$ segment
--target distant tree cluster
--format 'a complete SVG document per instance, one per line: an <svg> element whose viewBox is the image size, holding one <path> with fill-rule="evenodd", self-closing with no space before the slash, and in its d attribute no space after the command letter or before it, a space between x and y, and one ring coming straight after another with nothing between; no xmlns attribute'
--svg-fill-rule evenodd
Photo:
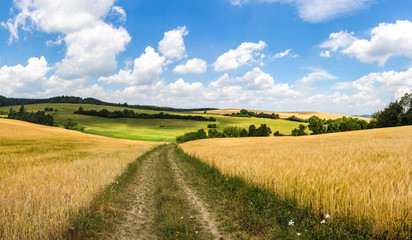
<svg viewBox="0 0 412 240"><path fill-rule="evenodd" d="M292 121L301 122L307 123L309 121L306 119L299 118L294 115L291 116L285 119L286 120Z"/></svg>
<svg viewBox="0 0 412 240"><path fill-rule="evenodd" d="M27 112L24 106L25 105L22 105L17 113L13 108L10 108L8 116L9 119L14 119L43 125L50 126L54 126L54 119L51 115L47 114L45 114L45 111L29 112Z"/></svg>
<svg viewBox="0 0 412 240"><path fill-rule="evenodd" d="M379 128L386 127L394 127L399 126L412 125L412 93L406 93L399 101L391 102L384 110L376 112L372 115L373 119L370 124L375 125L373 126Z"/></svg>
<svg viewBox="0 0 412 240"><path fill-rule="evenodd" d="M216 128L218 126L215 124L208 124L208 128Z"/></svg>
<svg viewBox="0 0 412 240"><path fill-rule="evenodd" d="M81 106L78 111L74 112L76 114L88 115L109 118L126 118L149 119L181 119L185 120L204 121L211 121L215 122L217 120L212 117L206 118L202 116L192 115L175 115L161 112L156 114L141 113L137 113L132 110L125 109L122 111L114 111L112 112L106 109L103 109L99 111L93 110L84 110Z"/></svg>
<svg viewBox="0 0 412 240"><path fill-rule="evenodd" d="M176 137L176 142L180 143L185 142L201 139L210 138L232 138L247 137L268 136L272 133L271 129L265 124L263 124L259 127L257 129L255 125L249 125L249 131L243 128L231 126L224 128L222 133L215 129L209 129L207 135L203 128L195 132L188 132L181 136Z"/></svg>
<svg viewBox="0 0 412 240"><path fill-rule="evenodd" d="M252 117L261 118L276 119L280 119L279 114L271 113L273 114L267 114L262 112L258 113L253 112L249 111L245 110L247 109L241 109L239 113L225 114L225 116L240 117Z"/></svg>
<svg viewBox="0 0 412 240"><path fill-rule="evenodd" d="M84 132L85 130L84 126L81 125L71 119L68 119L68 121L64 126L64 128L71 130L74 130Z"/></svg>
<svg viewBox="0 0 412 240"><path fill-rule="evenodd" d="M106 102L93 98L83 98L71 96L61 96L44 99L39 99L17 98L7 98L0 95L0 106L26 105L30 104L53 103L61 103L84 104L104 105L111 106L118 106L138 109L142 109L160 111L182 112L191 111L199 111L216 110L216 108L200 108L186 109L178 108L162 107L147 105L130 105L126 103L112 103Z"/></svg>
<svg viewBox="0 0 412 240"><path fill-rule="evenodd" d="M53 109L52 107L46 107L45 106L44 111L48 112L49 111L57 111L57 109Z"/></svg>

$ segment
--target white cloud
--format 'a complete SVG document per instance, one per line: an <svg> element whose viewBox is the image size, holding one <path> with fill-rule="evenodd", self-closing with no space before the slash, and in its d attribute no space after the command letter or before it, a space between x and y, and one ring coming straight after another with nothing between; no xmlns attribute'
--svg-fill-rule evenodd
<svg viewBox="0 0 412 240"><path fill-rule="evenodd" d="M330 34L329 39L320 45L321 48L325 48L335 52L339 50L343 53L358 58L361 62L368 63L377 62L380 66L384 66L386 62L390 57L397 56L404 56L412 59L412 22L406 20L404 21L398 21L394 24L390 23L381 23L370 31L371 40L365 39L359 39L353 36L355 33L348 33L345 31Z"/></svg>
<svg viewBox="0 0 412 240"><path fill-rule="evenodd" d="M288 49L283 52L280 52L272 56L269 56L270 59L278 59L288 56L294 58L299 57L299 55L294 53L291 53L292 49Z"/></svg>
<svg viewBox="0 0 412 240"><path fill-rule="evenodd" d="M370 31L371 36L371 40L363 39L357 39L347 48L341 52L357 57L361 61L366 63L377 62L383 67L388 59L393 56L405 56L412 59L412 22L405 20L407 21L398 21L394 24L388 23L382 23Z"/></svg>
<svg viewBox="0 0 412 240"><path fill-rule="evenodd" d="M313 23L326 21L343 15L349 13L365 8L374 0L333 0L335 1L327 0L230 0L232 5L239 6L247 3L264 2L271 3L275 2L291 4L296 6L300 18L308 22L313 22Z"/></svg>
<svg viewBox="0 0 412 240"><path fill-rule="evenodd" d="M187 83L181 78L179 78L176 82L172 83L169 84L166 88L166 92L179 97L193 95L200 95L204 91L204 87L202 83L198 82L192 83Z"/></svg>
<svg viewBox="0 0 412 240"><path fill-rule="evenodd" d="M69 1L57 0L14 0L14 8L19 12L2 25L7 26L10 32L10 42L19 39L19 30L30 31L39 30L48 33L55 33L62 34L54 41L46 41L46 45L61 44L63 40L67 47L66 55L62 61L56 64L56 74L58 78L73 79L102 76L116 69L117 66L116 55L125 50L126 45L130 42L131 38L126 29L121 27L117 28L103 21L104 17L108 15L110 11L115 12L122 18L126 17L124 10L121 7L113 6L115 0L99 0L93 1L73 0Z"/></svg>
<svg viewBox="0 0 412 240"><path fill-rule="evenodd" d="M162 67L165 61L165 57L161 56L151 47L147 47L144 54L142 54L139 58L135 59L134 64L134 70L120 70L118 74L107 77L102 77L98 80L109 83L125 83L131 85L149 85L154 84L160 80L160 75L164 72Z"/></svg>
<svg viewBox="0 0 412 240"><path fill-rule="evenodd" d="M320 56L326 58L330 58L331 57L330 53L332 53L328 50L324 51L323 50L320 54Z"/></svg>
<svg viewBox="0 0 412 240"><path fill-rule="evenodd" d="M164 38L159 42L159 46L158 48L160 53L168 59L173 60L179 60L186 56L186 51L184 42L183 37L189 34L187 30L185 25L184 27L179 27L173 30L164 33Z"/></svg>
<svg viewBox="0 0 412 240"><path fill-rule="evenodd" d="M390 71L379 73L371 73L353 82L353 88L358 90L377 94L380 92L389 92L393 94L395 98L397 98L412 89L412 67L406 71L402 72Z"/></svg>
<svg viewBox="0 0 412 240"><path fill-rule="evenodd" d="M14 7L20 12L18 14L4 23L8 28L11 34L10 41L17 40L19 39L18 33L18 29L21 25L23 29L38 28L48 33L52 33L59 32L68 34L91 26L102 19L110 10L115 1L116 0L98 0L94 1L74 0L69 1L59 0L43 0L39 1L25 0L14 0Z"/></svg>
<svg viewBox="0 0 412 240"><path fill-rule="evenodd" d="M254 94L249 93L249 95L268 95L281 96L294 95L298 92L294 90L287 84L276 84L273 77L270 74L264 73L260 68L256 67L254 69L248 72L244 75L240 77L231 78L227 73L222 76L214 82L209 83L209 89L215 90L216 89L225 89L231 86L236 86L233 84L246 85L243 91L250 91ZM244 87L238 86L242 89Z"/></svg>
<svg viewBox="0 0 412 240"><path fill-rule="evenodd" d="M131 38L127 31L123 27L115 28L103 22L99 22L95 25L67 35L65 39L67 47L67 52L65 57L61 62L56 64L56 75L68 79L76 78L84 76L98 77L109 73L116 69L117 65L116 58L117 54L125 50L125 46L130 42Z"/></svg>
<svg viewBox="0 0 412 240"><path fill-rule="evenodd" d="M323 48L327 48L334 52L335 52L340 49L349 47L357 38L353 36L354 34L353 32L349 33L346 31L341 31L337 33L332 33L329 35L329 39L321 43L320 47Z"/></svg>
<svg viewBox="0 0 412 240"><path fill-rule="evenodd" d="M203 60L197 58L193 58L193 59L188 60L185 64L176 66L173 70L175 73L184 74L192 73L193 74L198 74L203 73L207 71L207 63Z"/></svg>
<svg viewBox="0 0 412 240"><path fill-rule="evenodd" d="M306 76L305 76L299 80L298 81L299 84L303 84L306 85L312 83L316 81L329 80L334 80L338 78L327 71L323 69L315 69L313 72Z"/></svg>
<svg viewBox="0 0 412 240"><path fill-rule="evenodd" d="M49 68L47 62L44 57L38 58L29 58L27 66L18 65L14 66L2 66L0 69L0 94L8 96L13 95L21 95L27 94L29 97L36 93L44 91L45 84L48 80L46 75L50 70L50 66Z"/></svg>
<svg viewBox="0 0 412 240"><path fill-rule="evenodd" d="M119 21L121 22L125 22L127 17L127 15L125 11L122 7L117 6L113 6L111 10L112 10L112 14L114 15L118 15L119 17Z"/></svg>
<svg viewBox="0 0 412 240"><path fill-rule="evenodd" d="M246 42L243 43L234 50L230 50L219 57L214 64L215 71L224 71L238 68L251 62L259 62L259 58L262 58L262 54L261 52L267 45L264 41L259 41L258 43Z"/></svg>

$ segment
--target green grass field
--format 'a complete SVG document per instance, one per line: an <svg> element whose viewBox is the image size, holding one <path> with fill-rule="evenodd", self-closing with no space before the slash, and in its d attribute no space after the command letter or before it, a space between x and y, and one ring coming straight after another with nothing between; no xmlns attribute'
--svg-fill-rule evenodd
<svg viewBox="0 0 412 240"><path fill-rule="evenodd" d="M126 109L123 107L117 107L97 105L81 104L48 104L40 104L26 105L25 108L30 111L44 110L45 107L51 107L58 111L46 112L52 115L59 126L62 126L70 119L74 120L85 127L85 132L87 133L117 138L122 138L136 140L174 142L176 136L183 135L185 132L194 131L204 128L207 132L207 126L210 122L168 119L163 120L159 119L132 119L122 118L114 119L74 114L73 112L78 110L81 105L86 110L96 110L107 109L111 111ZM271 128L273 132L278 131L283 134L290 134L292 129L296 128L300 123L291 121L256 118L250 118L232 117L215 115L187 113L165 112L166 113L188 115L201 115L207 117L213 116L216 119L217 129L221 131L226 127L231 126L236 126L244 128L248 128L250 124L254 124L258 127L261 124L266 124ZM127 108L136 112L153 114L159 111L135 109ZM0 107L0 111L8 111L11 106ZM13 106L17 112L20 106Z"/></svg>

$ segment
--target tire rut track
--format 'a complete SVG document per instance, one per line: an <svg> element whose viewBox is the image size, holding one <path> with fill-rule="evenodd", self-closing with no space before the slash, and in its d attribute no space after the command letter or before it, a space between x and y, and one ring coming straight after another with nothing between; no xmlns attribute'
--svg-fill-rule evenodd
<svg viewBox="0 0 412 240"><path fill-rule="evenodd" d="M127 191L122 200L121 206L127 206L120 210L122 218L116 225L115 232L109 239L157 239L156 231L154 230L156 211L156 209L153 197L156 186L154 183L155 173L154 175L155 167L155 162L164 151L158 150L146 157L142 162L136 175L127 188Z"/></svg>
<svg viewBox="0 0 412 240"><path fill-rule="evenodd" d="M203 226L207 231L211 233L214 239L220 239L224 237L219 230L217 226L217 221L213 217L206 207L203 201L199 199L195 193L186 183L183 177L182 171L181 171L176 162L175 155L173 146L168 148L167 158L172 169L175 175L177 182L186 194L187 197L193 208L197 210L201 217L201 222Z"/></svg>

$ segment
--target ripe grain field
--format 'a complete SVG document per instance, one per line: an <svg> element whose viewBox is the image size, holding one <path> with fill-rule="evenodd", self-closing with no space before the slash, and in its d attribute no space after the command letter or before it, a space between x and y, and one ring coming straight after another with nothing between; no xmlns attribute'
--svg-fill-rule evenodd
<svg viewBox="0 0 412 240"><path fill-rule="evenodd" d="M377 235L386 230L391 238L404 238L411 237L412 185L412 126L404 127L368 130L325 135L298 137L259 138L227 139L212 139L189 142L180 145L185 152L199 158L221 170L225 174L239 176L249 181L274 191L279 195L296 199L301 206L309 206L316 212L329 213L333 218L348 217L360 223L367 221L372 227Z"/></svg>
<svg viewBox="0 0 412 240"><path fill-rule="evenodd" d="M123 172L127 164L159 143L122 140L90 135L58 128L48 127L7 119L0 119L0 239L50 239L55 238L67 230L70 217L75 214L80 208L89 204L95 194L101 190Z"/></svg>

